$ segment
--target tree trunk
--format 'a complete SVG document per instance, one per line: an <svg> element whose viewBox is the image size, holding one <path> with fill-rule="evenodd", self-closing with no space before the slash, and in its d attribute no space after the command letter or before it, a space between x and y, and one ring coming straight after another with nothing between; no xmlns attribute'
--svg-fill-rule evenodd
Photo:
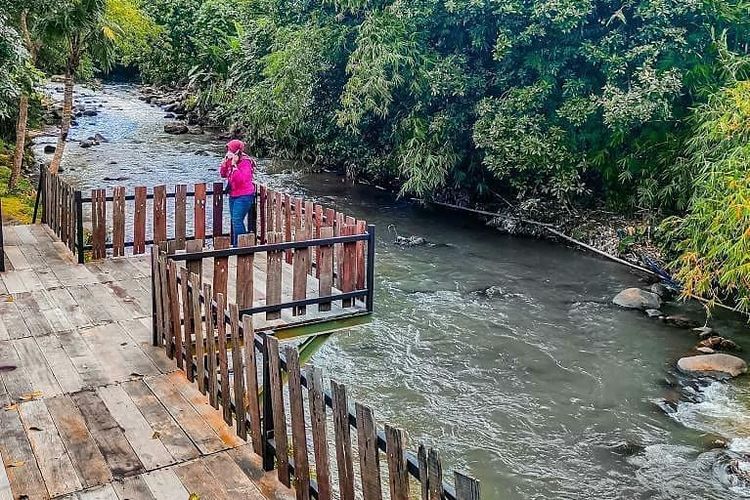
<svg viewBox="0 0 750 500"><path fill-rule="evenodd" d="M19 113L16 128L16 141L12 168L8 184L9 191L11 191L16 187L20 173L23 161L26 138L26 134L28 114L29 97L24 92L19 99Z"/></svg>
<svg viewBox="0 0 750 500"><path fill-rule="evenodd" d="M53 174L57 174L59 170L63 155L66 142L70 127L73 103L74 69L71 60L73 56L69 56L69 62L66 68L64 88L64 94L62 118L61 126L55 152L49 167L49 171Z"/></svg>
<svg viewBox="0 0 750 500"><path fill-rule="evenodd" d="M28 117L29 95L24 91L19 100L19 113L16 128L16 142L12 167L8 185L9 192L16 187L23 162L25 148ZM23 10L20 16L20 25L25 45L30 54L32 64L35 64L36 52L35 47L32 42L27 22L27 11Z"/></svg>

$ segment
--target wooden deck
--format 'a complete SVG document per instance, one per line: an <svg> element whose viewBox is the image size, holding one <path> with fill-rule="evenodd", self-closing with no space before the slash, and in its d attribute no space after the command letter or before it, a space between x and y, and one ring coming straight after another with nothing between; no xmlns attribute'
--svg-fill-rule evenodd
<svg viewBox="0 0 750 500"><path fill-rule="evenodd" d="M192 492L204 499L239 498L293 498L293 492L283 487L273 472L264 473L258 455L225 424L221 416L165 355L162 348L152 347L150 266L147 257L113 259L77 266L67 248L43 226L5 226L5 249L9 268L0 281L0 453L4 467L0 469L0 499L23 498L187 499Z"/></svg>

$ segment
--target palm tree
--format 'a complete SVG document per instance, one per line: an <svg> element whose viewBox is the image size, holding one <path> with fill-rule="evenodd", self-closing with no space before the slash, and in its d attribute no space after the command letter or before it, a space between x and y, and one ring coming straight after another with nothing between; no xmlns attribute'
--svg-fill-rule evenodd
<svg viewBox="0 0 750 500"><path fill-rule="evenodd" d="M75 77L82 59L86 55L98 64L100 69L107 70L112 66L114 53L114 41L117 28L106 18L107 0L64 0L55 16L48 21L47 28L49 34L60 41L63 46L66 55L64 81L64 96L61 126L56 149L49 168L51 173L56 174L59 170L71 123Z"/></svg>

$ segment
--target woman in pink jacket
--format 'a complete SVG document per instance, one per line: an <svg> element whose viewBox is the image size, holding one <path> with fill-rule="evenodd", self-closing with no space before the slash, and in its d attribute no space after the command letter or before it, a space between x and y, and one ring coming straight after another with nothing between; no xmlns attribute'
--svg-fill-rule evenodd
<svg viewBox="0 0 750 500"><path fill-rule="evenodd" d="M231 221L231 245L236 247L239 234L255 231L255 213L254 208L255 188L253 182L253 175L256 163L244 152L245 144L239 140L232 140L227 145L227 152L220 169L220 175L228 180L229 202ZM250 224L246 225L246 218Z"/></svg>

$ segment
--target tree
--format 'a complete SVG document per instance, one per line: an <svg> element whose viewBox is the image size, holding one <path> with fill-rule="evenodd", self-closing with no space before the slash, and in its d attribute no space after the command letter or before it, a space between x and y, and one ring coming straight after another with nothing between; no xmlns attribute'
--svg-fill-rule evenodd
<svg viewBox="0 0 750 500"><path fill-rule="evenodd" d="M17 183L19 178L24 157L29 104L29 95L32 89L27 89L22 91L19 98L18 115L16 125L16 140L13 160L8 185L9 191L15 189ZM19 26L24 45L28 53L28 62L31 67L35 66L36 58L40 43L37 39L33 39L28 19L30 12L28 5L20 12L19 19ZM40 4L35 6L39 8ZM38 13L38 10L32 14Z"/></svg>
<svg viewBox="0 0 750 500"><path fill-rule="evenodd" d="M0 122L4 122L13 117L15 104L21 91L27 55L17 31L9 23L8 15L4 12L0 12Z"/></svg>
<svg viewBox="0 0 750 500"><path fill-rule="evenodd" d="M75 78L83 57L90 57L103 70L109 69L113 63L116 33L119 27L110 22L106 15L108 2L104 0L64 0L56 15L48 20L46 27L48 34L62 46L65 54L64 77L64 94L62 118L56 149L49 168L51 173L56 174L59 170L71 123Z"/></svg>

